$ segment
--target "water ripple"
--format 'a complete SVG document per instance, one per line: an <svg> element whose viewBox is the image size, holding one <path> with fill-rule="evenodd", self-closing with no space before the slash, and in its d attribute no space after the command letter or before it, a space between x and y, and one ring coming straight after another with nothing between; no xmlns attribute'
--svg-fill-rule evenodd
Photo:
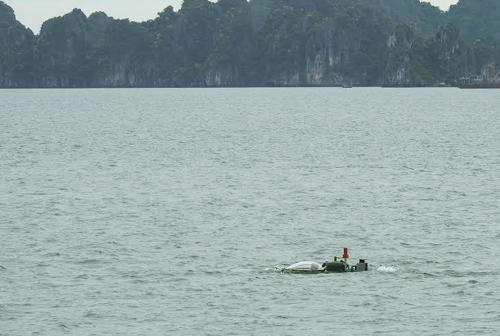
<svg viewBox="0 0 500 336"><path fill-rule="evenodd" d="M499 252L499 144L500 105L496 92L443 89L404 90L376 89L277 89L151 90L0 90L2 105L0 129L0 223L0 335L84 334L89 335L194 335L268 334L295 335L324 332L339 320L346 335L420 335L497 335L500 307L499 271L494 263ZM325 261L341 255L343 246L349 246L352 259L367 258L371 271L360 273L303 275L281 274L281 268L301 260Z"/></svg>

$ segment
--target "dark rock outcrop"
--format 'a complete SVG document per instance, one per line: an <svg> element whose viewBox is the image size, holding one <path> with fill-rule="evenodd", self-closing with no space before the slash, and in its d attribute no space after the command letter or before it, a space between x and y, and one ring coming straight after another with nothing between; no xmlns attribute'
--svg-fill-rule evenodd
<svg viewBox="0 0 500 336"><path fill-rule="evenodd" d="M27 87L32 86L36 71L33 59L33 52L35 37L31 30L26 28L17 21L13 9L0 0L0 87Z"/></svg>
<svg viewBox="0 0 500 336"><path fill-rule="evenodd" d="M11 8L0 0L0 87L162 87L301 86L340 85L346 83L361 86L426 86L455 84L460 77L478 75L494 80L500 59L500 42L494 35L496 24L484 25L500 13L500 7L495 1L485 0L487 10L470 0L462 0L447 13L417 0L250 0L220 0L216 3L206 0L185 0L179 12L168 6L155 19L140 23L114 19L101 12L87 16L77 8L69 14L46 21L37 37L17 21ZM465 20L447 23L465 15L478 15L485 20L470 28ZM473 43L462 37L461 27L469 38L476 36ZM482 33L491 35L477 38Z"/></svg>

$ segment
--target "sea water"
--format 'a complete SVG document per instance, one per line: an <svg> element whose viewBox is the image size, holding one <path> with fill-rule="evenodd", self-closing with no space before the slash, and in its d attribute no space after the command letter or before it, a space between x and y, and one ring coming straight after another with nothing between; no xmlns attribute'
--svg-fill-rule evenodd
<svg viewBox="0 0 500 336"><path fill-rule="evenodd" d="M297 335L312 334L347 335L494 335L500 332L500 94L499 90L340 88L258 88L242 89L1 90L0 99L0 335ZM280 268L306 259L322 263L342 254L343 246L348 247L352 263L365 258L370 266L369 272L307 275L282 274Z"/></svg>

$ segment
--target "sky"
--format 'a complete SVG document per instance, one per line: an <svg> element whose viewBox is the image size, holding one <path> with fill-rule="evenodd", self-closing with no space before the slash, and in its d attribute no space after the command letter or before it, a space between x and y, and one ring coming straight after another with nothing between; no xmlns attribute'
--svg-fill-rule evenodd
<svg viewBox="0 0 500 336"><path fill-rule="evenodd" d="M177 10L181 7L182 0L2 0L14 9L17 18L21 23L30 28L37 34L43 22L50 18L61 16L70 12L75 8L80 8L87 16L96 11L102 11L112 17L121 19L128 18L134 21L143 21L156 18L158 12L171 5ZM458 0L424 0L444 10L448 10L451 4L455 4Z"/></svg>

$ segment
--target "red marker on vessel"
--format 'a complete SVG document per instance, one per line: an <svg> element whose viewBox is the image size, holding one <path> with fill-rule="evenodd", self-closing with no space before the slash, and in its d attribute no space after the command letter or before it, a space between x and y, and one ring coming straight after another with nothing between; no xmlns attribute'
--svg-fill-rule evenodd
<svg viewBox="0 0 500 336"><path fill-rule="evenodd" d="M344 247L343 256L343 257L345 260L349 258L348 252L348 248L346 247Z"/></svg>

